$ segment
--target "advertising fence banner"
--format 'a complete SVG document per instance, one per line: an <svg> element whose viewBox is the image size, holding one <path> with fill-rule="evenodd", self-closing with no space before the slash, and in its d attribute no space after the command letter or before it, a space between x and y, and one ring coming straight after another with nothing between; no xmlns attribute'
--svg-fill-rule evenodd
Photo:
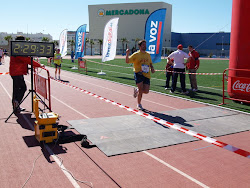
<svg viewBox="0 0 250 188"><path fill-rule="evenodd" d="M231 89L232 87L232 92L235 93L239 93L243 94L250 95L250 79L248 78L234 77L230 78L232 79L231 84L232 84Z"/></svg>

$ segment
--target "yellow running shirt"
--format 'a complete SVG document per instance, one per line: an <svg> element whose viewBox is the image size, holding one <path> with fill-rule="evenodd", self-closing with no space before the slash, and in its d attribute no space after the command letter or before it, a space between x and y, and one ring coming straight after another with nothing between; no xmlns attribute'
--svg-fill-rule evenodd
<svg viewBox="0 0 250 188"><path fill-rule="evenodd" d="M61 65L61 54L59 53L60 54L55 53L54 56L54 63L58 65Z"/></svg>
<svg viewBox="0 0 250 188"><path fill-rule="evenodd" d="M150 65L152 65L152 62L150 54L146 52L136 51L138 52L136 52L129 57L129 63L133 63L134 65L134 72L137 73L141 71L143 72L143 76L144 76L150 79L151 78L150 73Z"/></svg>

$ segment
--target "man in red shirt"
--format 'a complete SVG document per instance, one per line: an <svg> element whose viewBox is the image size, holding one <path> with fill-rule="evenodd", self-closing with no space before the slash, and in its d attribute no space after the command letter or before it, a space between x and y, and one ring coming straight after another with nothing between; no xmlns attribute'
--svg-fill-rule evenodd
<svg viewBox="0 0 250 188"><path fill-rule="evenodd" d="M13 109L16 109L16 112L24 111L25 109L19 107L17 110L16 108L22 100L27 89L25 81L23 75L26 75L28 72L28 64L31 64L31 58L29 57L15 56L11 56L10 59L9 73L11 77L13 80L13 90L12 101ZM40 64L35 61L33 61L33 66L36 67L41 67L41 64ZM15 40L25 40L25 37L21 36L17 36Z"/></svg>
<svg viewBox="0 0 250 188"><path fill-rule="evenodd" d="M196 73L196 72L199 67L200 63L199 58L199 53L192 47L194 46L189 45L188 48L189 52L190 60L186 65L187 69L189 72L190 73ZM189 77L191 86L191 90L195 92L198 91L196 76L196 74L189 74Z"/></svg>

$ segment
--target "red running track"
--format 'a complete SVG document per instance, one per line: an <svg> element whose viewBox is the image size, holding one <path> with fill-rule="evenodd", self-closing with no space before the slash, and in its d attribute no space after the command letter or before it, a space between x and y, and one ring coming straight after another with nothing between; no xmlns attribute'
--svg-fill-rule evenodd
<svg viewBox="0 0 250 188"><path fill-rule="evenodd" d="M97 148L86 149L81 147L79 142L65 144L53 148L53 152L63 159L63 163L64 167L71 171L76 178L85 181L93 182L94 187L249 187L250 183L249 174L250 170L249 163L249 159L240 156L228 151L209 144L203 141L197 141L188 143L141 152L111 157L107 157ZM25 187L88 187L88 185L83 183L78 182L74 185L74 181L67 177L55 161L55 157L51 156L45 148L42 152L33 136L32 123L28 112L24 113L19 118L12 116L8 123L3 123L11 112L11 107L12 81L9 75L0 76L0 86L1 90L0 97L0 137L0 162L1 172L0 177L1 187L21 187L30 174L35 159L41 154L41 156L36 162L33 174ZM117 107L83 94L60 84L52 80L52 110L61 115L60 124L68 125L66 121L68 120L126 115L132 114ZM132 96L133 89L130 87L90 77L62 71L62 79L69 80L71 84L108 98L120 103L135 108L136 101ZM151 92L143 97L143 103L145 108L155 111L163 111L190 108L205 107L205 105L166 96ZM217 140L219 140L245 150L250 151L249 140L249 131L221 137ZM4 65L0 67L0 72L8 72L8 62ZM23 106L30 110L30 97L24 102ZM26 82L29 86L29 76L26 76ZM50 68L52 76L55 69Z"/></svg>

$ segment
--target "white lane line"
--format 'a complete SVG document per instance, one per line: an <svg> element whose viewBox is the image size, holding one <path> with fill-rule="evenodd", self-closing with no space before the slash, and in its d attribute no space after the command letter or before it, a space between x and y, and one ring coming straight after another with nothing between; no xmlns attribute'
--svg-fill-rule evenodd
<svg viewBox="0 0 250 188"><path fill-rule="evenodd" d="M73 80L89 84L90 85L91 85L104 89L109 90L113 92L114 92L128 96L132 96L132 94L129 94L125 93L115 90L105 87L91 83L77 79L72 78L72 77L67 76L63 76L69 78ZM155 102L150 100L144 99L142 100L145 101L161 106L162 106L173 109L177 110L178 108L173 107L166 105Z"/></svg>
<svg viewBox="0 0 250 188"><path fill-rule="evenodd" d="M61 169L65 175L70 181L75 188L80 188L80 186L75 180L65 167L59 159L48 146L49 145L45 145L46 148L50 155L54 159L57 164Z"/></svg>
<svg viewBox="0 0 250 188"><path fill-rule="evenodd" d="M201 187L208 188L209 188L209 187L195 179L183 172L174 167L162 160L146 151L143 151L143 153L144 153L152 158L156 160L162 164L173 170L183 176L195 183L201 186ZM75 109L71 107L69 108L73 110L76 112L86 118L87 117L88 119L88 117ZM70 106L65 103L59 100L58 101L67 106ZM71 176L70 177L75 181Z"/></svg>
<svg viewBox="0 0 250 188"><path fill-rule="evenodd" d="M195 149L193 150L195 151L203 149L214 146L216 145L211 145L209 146L203 147Z"/></svg>
<svg viewBox="0 0 250 188"><path fill-rule="evenodd" d="M58 158L53 152L47 145L46 143L45 146L50 155L51 155L57 164L60 168L63 173L65 174L68 179L72 184L75 188L80 188L79 184L76 181L71 175L65 167ZM26 116L22 115L22 116L28 124L32 131L33 130L34 132L34 127L31 123L27 118ZM10 99L11 99L11 96L1 82L0 83L4 90L6 92ZM25 80L28 82L30 81ZM66 170L63 170L64 169Z"/></svg>
<svg viewBox="0 0 250 188"><path fill-rule="evenodd" d="M67 107L79 114L87 119L91 119L89 117L82 113L73 108L62 101L56 98L55 96L51 95L52 97L53 98ZM31 84L31 81L30 83L27 79L26 81Z"/></svg>
<svg viewBox="0 0 250 188"><path fill-rule="evenodd" d="M201 187L208 188L209 188L209 187L199 181L183 172L174 167L162 160L153 155L146 151L144 151L142 152L149 156L161 163L169 168L173 170L179 174L190 180L195 183L201 186ZM73 108L71 108L71 109L80 114L81 114L80 112ZM84 116L85 118L85 115Z"/></svg>
<svg viewBox="0 0 250 188"><path fill-rule="evenodd" d="M62 101L56 98L55 96L51 95L54 99L66 106L72 110L79 114L87 119L91 119L89 117L82 113L73 108Z"/></svg>
<svg viewBox="0 0 250 188"><path fill-rule="evenodd" d="M150 153L146 151L143 151L143 153L144 153L157 161L171 169L181 175L188 179L204 188L209 188L208 186L204 184L190 176L176 168L162 160Z"/></svg>
<svg viewBox="0 0 250 188"><path fill-rule="evenodd" d="M103 71L117 73L117 74L121 74L129 76L133 76L133 74L131 74L119 72L107 70L105 70ZM198 85L198 87L202 88L215 90L220 91L222 91L222 89L212 88L214 87L209 87ZM152 80L156 80L165 82L166 80L163 79L151 78ZM88 68L90 69L99 70L101 69L95 68ZM192 84L186 83L186 85L190 85ZM179 84L180 84L180 82L176 82ZM67 65L69 65L68 63Z"/></svg>

